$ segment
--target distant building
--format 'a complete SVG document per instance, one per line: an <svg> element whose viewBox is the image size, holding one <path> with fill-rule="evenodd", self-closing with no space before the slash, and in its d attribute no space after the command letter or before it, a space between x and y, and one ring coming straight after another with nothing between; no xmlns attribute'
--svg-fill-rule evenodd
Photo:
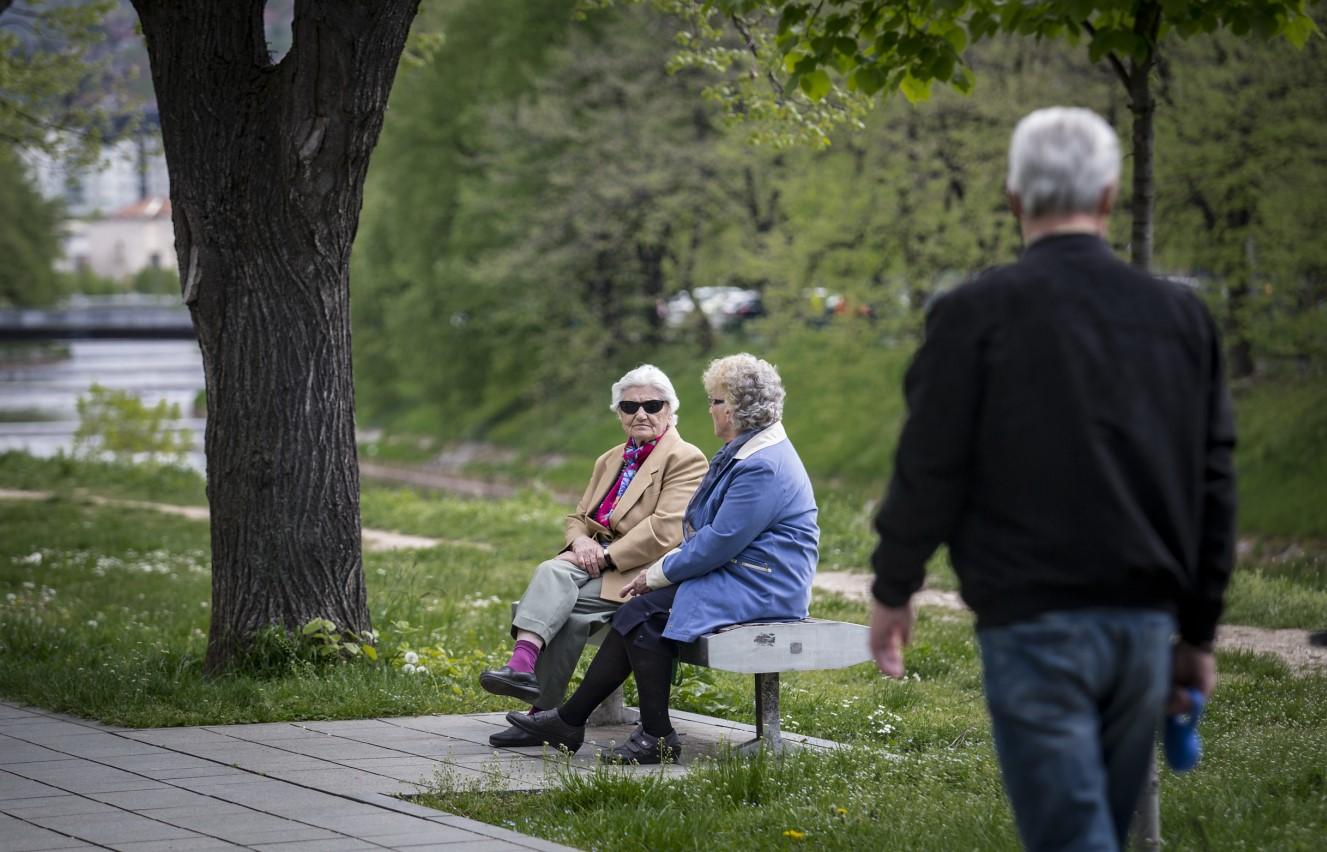
<svg viewBox="0 0 1327 852"><path fill-rule="evenodd" d="M155 128L145 129L142 133L121 139L104 147L96 162L89 166L75 167L58 157L42 152L31 152L26 156L32 176L43 197L63 200L67 215L77 218L105 215L148 197L169 195L169 183L165 160Z"/></svg>
<svg viewBox="0 0 1327 852"><path fill-rule="evenodd" d="M156 195L130 204L100 219L69 221L65 243L66 265L69 270L85 269L103 277L118 280L128 279L145 269L176 269L176 259L170 200Z"/></svg>

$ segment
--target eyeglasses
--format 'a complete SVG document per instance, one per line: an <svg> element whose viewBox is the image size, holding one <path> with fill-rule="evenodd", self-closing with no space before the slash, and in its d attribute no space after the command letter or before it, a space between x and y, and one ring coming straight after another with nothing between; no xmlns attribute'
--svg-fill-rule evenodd
<svg viewBox="0 0 1327 852"><path fill-rule="evenodd" d="M667 405L667 401L655 399L641 402L625 400L619 402L618 407L621 412L628 415L635 415L639 409L643 408L647 414L656 414L660 412L665 405Z"/></svg>
<svg viewBox="0 0 1327 852"><path fill-rule="evenodd" d="M716 398L709 399L712 406L724 405L726 401L722 399Z"/></svg>

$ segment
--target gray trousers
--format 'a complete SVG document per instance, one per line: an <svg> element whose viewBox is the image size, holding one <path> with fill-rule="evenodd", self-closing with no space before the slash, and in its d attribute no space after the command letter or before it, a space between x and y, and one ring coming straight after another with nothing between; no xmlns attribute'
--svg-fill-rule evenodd
<svg viewBox="0 0 1327 852"><path fill-rule="evenodd" d="M512 623L512 635L519 629L535 633L545 642L534 671L542 691L534 705L542 709L550 709L560 705L590 634L608 622L620 606L600 597L602 582L599 578L591 578L585 570L566 560L556 558L540 563L516 608Z"/></svg>

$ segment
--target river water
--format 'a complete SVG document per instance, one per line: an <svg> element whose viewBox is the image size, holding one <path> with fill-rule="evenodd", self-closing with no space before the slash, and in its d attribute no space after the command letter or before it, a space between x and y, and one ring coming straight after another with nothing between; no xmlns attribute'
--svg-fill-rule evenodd
<svg viewBox="0 0 1327 852"><path fill-rule="evenodd" d="M205 386L200 353L195 340L75 340L64 342L70 357L42 362L0 364L0 451L21 449L41 458L71 453L78 422L76 404L79 397L87 394L94 382L106 388L132 392L150 407L161 400L178 405L185 417L172 425L192 432L195 450L187 456L188 465L201 472L206 468L202 451L204 419L191 417L194 401Z"/></svg>

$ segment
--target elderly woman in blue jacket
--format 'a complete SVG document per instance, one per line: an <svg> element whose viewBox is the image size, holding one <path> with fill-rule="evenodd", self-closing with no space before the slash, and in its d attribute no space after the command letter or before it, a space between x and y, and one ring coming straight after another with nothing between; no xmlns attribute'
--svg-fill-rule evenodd
<svg viewBox="0 0 1327 852"><path fill-rule="evenodd" d="M637 577L621 594L633 598L614 615L609 633L576 692L560 707L531 714L510 713L507 721L550 744L575 752L583 742L588 715L632 673L637 681L641 721L625 744L600 756L606 761L642 763L676 762L682 750L668 714L671 673L677 642L686 643L726 625L759 620L794 620L806 617L818 554L817 510L811 482L781 423L784 389L774 366L745 353L712 361L703 377L716 436L725 441L688 506L684 521L684 542Z"/></svg>

